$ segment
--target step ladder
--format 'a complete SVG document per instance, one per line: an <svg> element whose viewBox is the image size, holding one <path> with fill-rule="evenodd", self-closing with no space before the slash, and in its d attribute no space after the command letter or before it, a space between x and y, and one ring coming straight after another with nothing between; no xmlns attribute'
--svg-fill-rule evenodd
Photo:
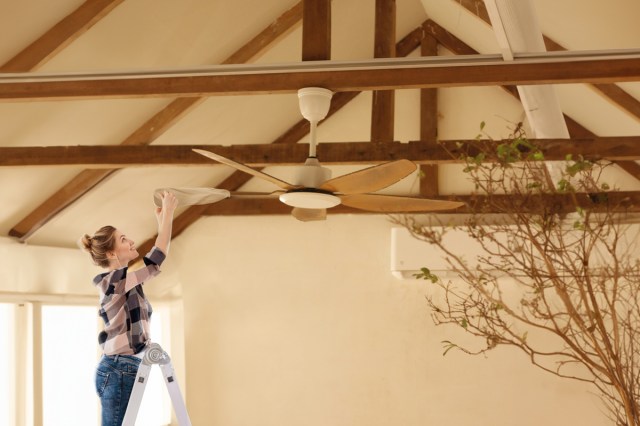
<svg viewBox="0 0 640 426"><path fill-rule="evenodd" d="M151 369L154 364L159 366L164 377L164 381L169 393L176 416L180 426L191 426L191 422L188 415L179 387L169 355L156 343L151 343L147 347L143 358L138 370L132 391L122 425L125 426L134 426Z"/></svg>

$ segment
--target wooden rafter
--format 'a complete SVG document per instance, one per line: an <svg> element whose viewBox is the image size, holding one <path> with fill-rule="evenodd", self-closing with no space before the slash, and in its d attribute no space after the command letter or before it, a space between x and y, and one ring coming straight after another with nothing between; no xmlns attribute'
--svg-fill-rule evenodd
<svg viewBox="0 0 640 426"><path fill-rule="evenodd" d="M302 60L306 61L327 60L331 58L331 0L303 0L303 9L302 54Z"/></svg>
<svg viewBox="0 0 640 426"><path fill-rule="evenodd" d="M429 143L435 144L438 138L438 89L433 88L429 89L421 89L420 98L420 140ZM425 197L438 195L439 190L438 169L437 165L420 165L420 194ZM430 34L425 32L424 36L421 42L421 54L424 56L437 56L437 39Z"/></svg>
<svg viewBox="0 0 640 426"><path fill-rule="evenodd" d="M105 170L86 170L82 171L25 217L9 231L9 235L24 241L47 222L64 209L77 200L113 173L114 169ZM146 145L151 143L165 132L182 117L202 102L206 98L191 97L176 99L144 123L123 141L120 145ZM281 37L289 31L301 20L303 4L299 3L285 12L267 27L223 62L228 63L235 61L246 62L260 53L273 42Z"/></svg>
<svg viewBox="0 0 640 426"><path fill-rule="evenodd" d="M395 0L376 0L375 5L375 13L374 58L391 58L396 56L396 44L395 40L396 24L396 5ZM394 133L395 91L389 90L373 90L372 97L371 136L371 142L390 142L394 140Z"/></svg>
<svg viewBox="0 0 640 426"><path fill-rule="evenodd" d="M307 143L296 143L298 139L292 138L285 142L277 143L230 145L161 145L139 146L133 145L79 146L15 147L0 147L0 167L31 166L80 166L88 168L110 168L181 166L210 166L220 164L191 151L195 148L204 149L256 168L268 166L299 165L306 159L309 149ZM419 164L438 164L462 162L458 155L469 149L471 153L479 141L487 146L502 143L502 141L475 140L427 140L378 144L366 142L324 142L317 147L318 155L324 165L353 165L376 164L401 158L405 158ZM568 154L581 155L588 159L607 159L613 161L631 161L640 160L640 136L616 136L610 137L575 138L571 139L530 139L532 143L540 147L546 160L564 160Z"/></svg>
<svg viewBox="0 0 640 426"><path fill-rule="evenodd" d="M212 71L185 72L166 75L150 74L106 76L93 75L56 77L0 78L0 100L39 100L169 97L190 97L253 94L295 93L301 87L323 87L335 91L354 91L476 86L583 83L608 83L640 81L640 55L632 51L613 55L599 56L589 53L576 53L566 56L552 56L543 54L539 57L506 62L494 55L434 61L415 59L408 61L389 59L353 62L327 63L323 67L279 64L261 67L218 68Z"/></svg>

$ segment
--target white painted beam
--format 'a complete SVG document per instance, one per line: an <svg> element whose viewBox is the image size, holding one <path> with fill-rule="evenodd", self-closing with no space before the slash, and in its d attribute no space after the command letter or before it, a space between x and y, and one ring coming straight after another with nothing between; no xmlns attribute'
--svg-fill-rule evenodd
<svg viewBox="0 0 640 426"><path fill-rule="evenodd" d="M530 0L484 0L504 61L513 61L517 54L546 52L543 36L537 20L537 15ZM538 85L534 86L518 86L518 91L534 138L569 138L569 134L559 102L554 89L552 85Z"/></svg>

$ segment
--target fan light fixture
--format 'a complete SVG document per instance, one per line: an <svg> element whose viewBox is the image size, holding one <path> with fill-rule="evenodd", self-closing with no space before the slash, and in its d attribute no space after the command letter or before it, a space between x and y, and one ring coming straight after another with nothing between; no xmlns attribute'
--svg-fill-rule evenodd
<svg viewBox="0 0 640 426"><path fill-rule="evenodd" d="M320 192L302 191L295 191L282 194L279 197L280 201L288 205L293 207L313 209L319 209L335 207L341 203L341 199L334 195Z"/></svg>

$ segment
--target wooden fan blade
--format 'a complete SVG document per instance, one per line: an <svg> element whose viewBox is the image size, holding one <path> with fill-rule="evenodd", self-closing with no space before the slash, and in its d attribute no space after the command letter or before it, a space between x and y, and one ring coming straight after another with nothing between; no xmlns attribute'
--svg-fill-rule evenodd
<svg viewBox="0 0 640 426"><path fill-rule="evenodd" d="M326 209L313 209L294 207L291 212L294 217L299 220L305 222L311 221L326 220Z"/></svg>
<svg viewBox="0 0 640 426"><path fill-rule="evenodd" d="M214 203L226 198L230 198L230 191L222 189L201 187L193 188L183 188L160 188L155 190L153 198L154 204L158 207L162 207L162 201L161 194L166 191L174 194L178 201L178 206L193 205L198 205Z"/></svg>
<svg viewBox="0 0 640 426"><path fill-rule="evenodd" d="M331 179L322 184L320 188L324 190L346 194L357 194L374 192L387 187L399 181L413 172L417 169L417 165L409 160L403 159L385 163Z"/></svg>
<svg viewBox="0 0 640 426"><path fill-rule="evenodd" d="M374 194L354 194L352 195L339 195L343 204L347 206L363 210L377 212L392 213L428 211L451 210L465 205L461 202L440 200L435 200L402 196L398 196Z"/></svg>
<svg viewBox="0 0 640 426"><path fill-rule="evenodd" d="M268 181L278 186L283 189L288 190L297 188L297 187L279 179L255 169L208 151L200 149L193 149L194 152L235 168L246 173Z"/></svg>

